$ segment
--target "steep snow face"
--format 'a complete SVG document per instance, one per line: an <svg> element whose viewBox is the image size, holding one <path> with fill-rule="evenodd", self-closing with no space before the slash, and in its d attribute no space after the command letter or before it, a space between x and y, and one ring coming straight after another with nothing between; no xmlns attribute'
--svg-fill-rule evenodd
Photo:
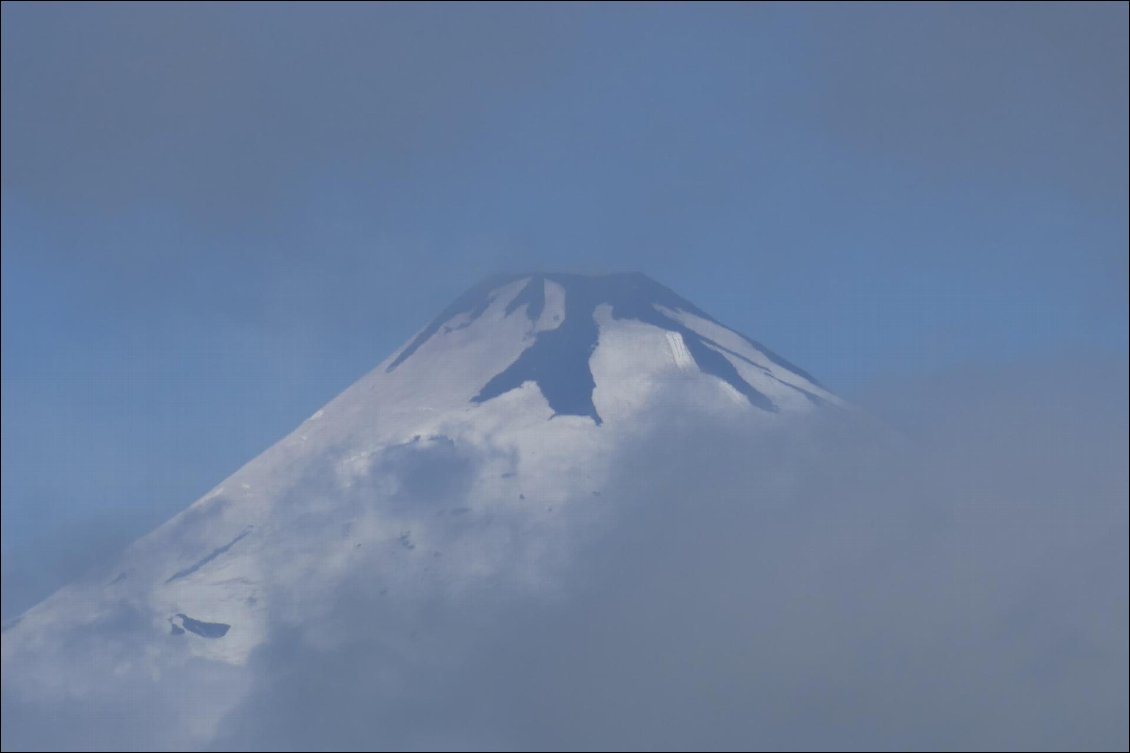
<svg viewBox="0 0 1130 753"><path fill-rule="evenodd" d="M517 588L545 588L577 539L606 516L600 485L618 446L679 410L773 423L798 413L841 403L802 371L643 275L536 274L495 277L469 290L392 356L273 446L173 519L129 548L115 568L55 593L4 631L4 673L26 667L32 682L64 686L74 695L89 692L64 648L88 633L131 643L112 657L113 670L158 676L196 658L238 667L281 626L333 632L321 621L338 588L364 574L364 586L376 594L399 594L405 600L435 598L490 578Z"/></svg>

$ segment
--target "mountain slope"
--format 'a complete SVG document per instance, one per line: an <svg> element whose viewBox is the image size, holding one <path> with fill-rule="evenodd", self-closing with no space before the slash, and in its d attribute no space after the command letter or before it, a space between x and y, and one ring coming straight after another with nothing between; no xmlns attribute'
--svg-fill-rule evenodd
<svg viewBox="0 0 1130 753"><path fill-rule="evenodd" d="M239 668L284 624L327 634L344 628L328 619L337 593L348 584L408 605L459 593L475 583L494 580L516 591L546 587L580 539L607 516L601 489L616 451L641 433L685 413L772 425L840 402L800 369L722 325L666 288L638 273L601 276L538 274L492 277L460 297L408 343L284 438L171 520L130 547L114 568L61 590L5 628L3 640L4 673L21 672L24 681L78 695L97 692L100 673L138 673L160 678L198 660Z"/></svg>

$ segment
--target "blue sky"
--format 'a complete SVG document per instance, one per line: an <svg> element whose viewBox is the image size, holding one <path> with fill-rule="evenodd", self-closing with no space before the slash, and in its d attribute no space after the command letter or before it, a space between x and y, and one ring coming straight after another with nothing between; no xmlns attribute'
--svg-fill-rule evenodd
<svg viewBox="0 0 1130 753"><path fill-rule="evenodd" d="M879 381L978 364L1075 357L1081 352L1124 360L1127 350L1127 8L1125 4L831 5L248 5L48 6L3 4L2 370L4 614L23 608L98 557L163 521L275 440L396 348L453 298L486 274L507 270L643 271L851 397Z"/></svg>

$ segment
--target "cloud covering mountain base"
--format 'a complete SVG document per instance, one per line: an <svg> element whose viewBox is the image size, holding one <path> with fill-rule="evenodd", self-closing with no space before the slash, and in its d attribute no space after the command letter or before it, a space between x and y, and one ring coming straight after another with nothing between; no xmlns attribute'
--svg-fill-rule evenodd
<svg viewBox="0 0 1130 753"><path fill-rule="evenodd" d="M82 664L99 685L38 693L40 667L4 662L4 749L19 748L428 749L697 748L1125 748L1127 743L1127 417L1125 364L1075 365L956 377L925 388L884 391L903 434L821 415L772 432L671 414L613 461L614 475L597 496L578 505L569 545L533 588L499 576L460 588L380 589L372 572L356 571L309 619L281 618L244 668L191 659L161 677L120 670L130 649L128 612L78 635L66 661ZM451 473L416 486L419 497L459 496L458 462L444 462Z"/></svg>

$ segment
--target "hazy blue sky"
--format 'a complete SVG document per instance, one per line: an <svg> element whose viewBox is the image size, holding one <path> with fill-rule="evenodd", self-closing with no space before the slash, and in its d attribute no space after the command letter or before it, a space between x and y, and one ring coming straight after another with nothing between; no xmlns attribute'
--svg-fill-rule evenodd
<svg viewBox="0 0 1130 753"><path fill-rule="evenodd" d="M37 5L3 4L2 370L4 614L26 607L98 553L92 537L112 550L168 517L279 437L388 354L462 290L489 272L508 270L643 271L851 397L882 379L974 364L1092 353L1124 359L1127 349L1127 4L624 6ZM89 525L109 514L130 522L123 526Z"/></svg>

